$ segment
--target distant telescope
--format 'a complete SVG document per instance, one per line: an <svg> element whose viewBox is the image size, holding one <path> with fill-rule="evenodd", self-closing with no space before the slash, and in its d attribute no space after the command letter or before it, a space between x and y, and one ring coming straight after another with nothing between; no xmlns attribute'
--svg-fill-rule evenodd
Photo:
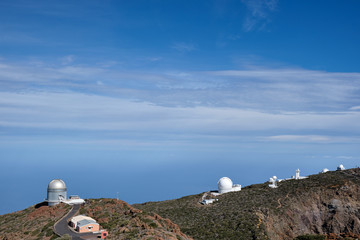
<svg viewBox="0 0 360 240"><path fill-rule="evenodd" d="M230 192L240 191L241 189L241 185L239 184L233 184L232 180L230 178L226 177L222 177L218 182L218 191L220 194Z"/></svg>
<svg viewBox="0 0 360 240"><path fill-rule="evenodd" d="M345 170L345 168L341 163L337 168L338 172L339 171Z"/></svg>

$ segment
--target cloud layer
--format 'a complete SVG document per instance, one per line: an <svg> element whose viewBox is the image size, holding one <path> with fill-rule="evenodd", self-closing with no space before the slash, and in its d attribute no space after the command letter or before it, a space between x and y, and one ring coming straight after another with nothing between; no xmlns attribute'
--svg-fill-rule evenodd
<svg viewBox="0 0 360 240"><path fill-rule="evenodd" d="M360 84L360 73L336 73L298 69L264 69L188 72L177 71L145 72L122 71L110 68L81 65L71 65L74 57L60 58L60 63L56 65L41 63L19 64L4 62L0 64L1 89L0 94L0 127L5 128L21 128L63 130L132 132L155 134L219 135L231 137L245 132L269 141L327 142L350 140L360 132L360 112L358 112ZM62 66L65 58L67 66Z"/></svg>

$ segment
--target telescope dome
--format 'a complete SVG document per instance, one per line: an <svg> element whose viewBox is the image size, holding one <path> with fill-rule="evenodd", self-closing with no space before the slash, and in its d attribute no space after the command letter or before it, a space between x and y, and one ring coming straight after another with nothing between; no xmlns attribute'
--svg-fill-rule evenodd
<svg viewBox="0 0 360 240"><path fill-rule="evenodd" d="M218 188L220 193L231 191L233 186L233 183L231 179L227 177L222 177L218 182Z"/></svg>
<svg viewBox="0 0 360 240"><path fill-rule="evenodd" d="M51 181L48 186L48 189L66 189L66 186L64 181L60 179L55 179Z"/></svg>

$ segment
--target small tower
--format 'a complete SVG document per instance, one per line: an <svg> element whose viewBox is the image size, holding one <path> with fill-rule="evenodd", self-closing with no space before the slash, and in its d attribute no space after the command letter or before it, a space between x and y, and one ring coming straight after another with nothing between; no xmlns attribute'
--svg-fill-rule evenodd
<svg viewBox="0 0 360 240"><path fill-rule="evenodd" d="M296 173L295 179L300 179L300 170L298 169L297 168Z"/></svg>

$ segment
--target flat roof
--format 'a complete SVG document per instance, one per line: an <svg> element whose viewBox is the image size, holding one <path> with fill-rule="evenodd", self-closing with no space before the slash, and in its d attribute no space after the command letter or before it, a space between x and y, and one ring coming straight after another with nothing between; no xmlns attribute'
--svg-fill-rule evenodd
<svg viewBox="0 0 360 240"><path fill-rule="evenodd" d="M79 221L77 225L79 227L80 227L90 224L94 224L99 225L94 219L94 221L86 219Z"/></svg>

